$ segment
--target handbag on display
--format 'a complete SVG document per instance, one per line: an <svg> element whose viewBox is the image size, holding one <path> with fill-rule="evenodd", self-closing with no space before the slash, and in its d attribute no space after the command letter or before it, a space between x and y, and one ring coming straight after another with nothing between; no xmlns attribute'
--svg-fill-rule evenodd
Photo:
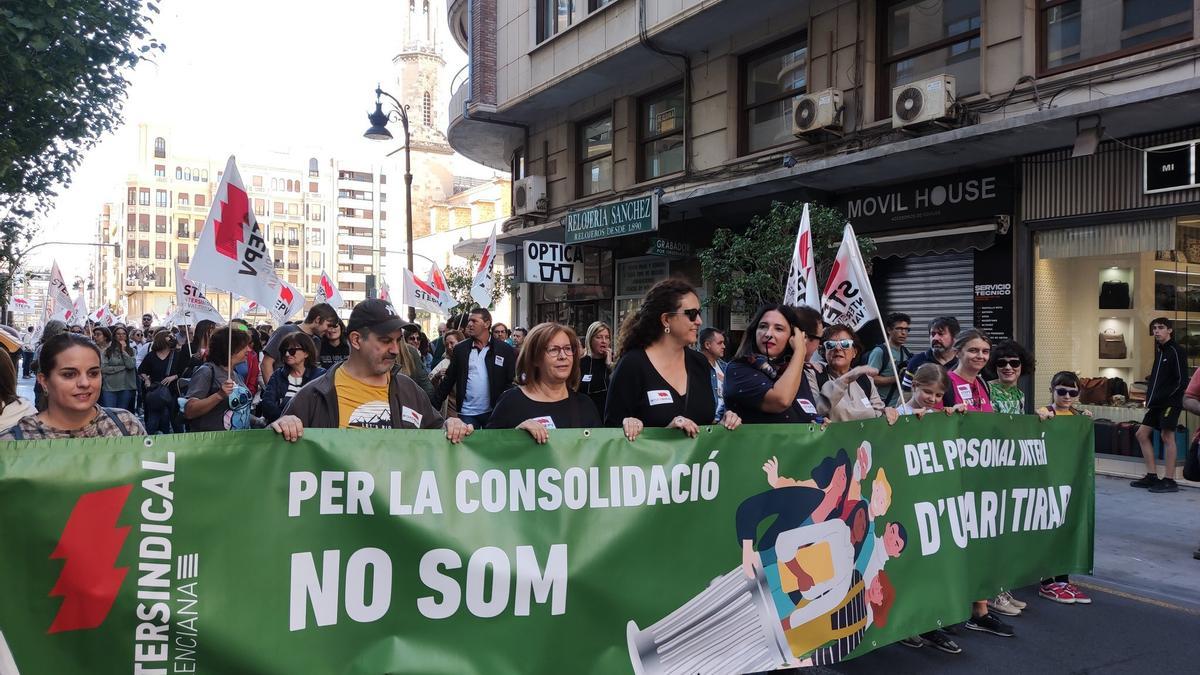
<svg viewBox="0 0 1200 675"><path fill-rule="evenodd" d="M1093 405L1102 405L1107 404L1109 397L1109 382L1108 378L1102 377L1096 377L1092 378L1080 378L1080 388L1079 403Z"/></svg>
<svg viewBox="0 0 1200 675"><path fill-rule="evenodd" d="M1113 329L1107 329L1099 334L1099 359L1125 359L1127 356L1127 349L1125 340L1123 334L1117 332Z"/></svg>
<svg viewBox="0 0 1200 675"><path fill-rule="evenodd" d="M1129 309L1131 304L1130 299L1130 288L1126 281L1105 281L1102 283L1098 303L1099 309Z"/></svg>

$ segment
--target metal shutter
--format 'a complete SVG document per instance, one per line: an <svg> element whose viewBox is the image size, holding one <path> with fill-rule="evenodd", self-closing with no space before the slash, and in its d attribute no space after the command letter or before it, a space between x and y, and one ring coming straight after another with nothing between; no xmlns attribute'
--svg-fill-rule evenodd
<svg viewBox="0 0 1200 675"><path fill-rule="evenodd" d="M912 327L909 348L916 352L928 346L927 327L930 320L937 316L953 316L958 319L962 328L973 327L974 285L973 281L974 251L906 257L893 262L883 283L884 289L879 299L881 313L902 312L911 315Z"/></svg>

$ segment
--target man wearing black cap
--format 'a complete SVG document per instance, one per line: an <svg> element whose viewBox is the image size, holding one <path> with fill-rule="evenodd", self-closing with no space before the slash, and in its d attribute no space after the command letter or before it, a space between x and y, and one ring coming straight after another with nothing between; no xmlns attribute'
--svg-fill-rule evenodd
<svg viewBox="0 0 1200 675"><path fill-rule="evenodd" d="M302 388L291 401L280 419L271 426L288 440L296 440L305 428L445 429L448 439L456 443L473 431L473 427L457 419L444 420L432 406L428 397L411 379L394 369L398 349L403 348L402 329L406 323L385 300L370 299L356 305L347 324L346 338L350 346L349 358Z"/></svg>

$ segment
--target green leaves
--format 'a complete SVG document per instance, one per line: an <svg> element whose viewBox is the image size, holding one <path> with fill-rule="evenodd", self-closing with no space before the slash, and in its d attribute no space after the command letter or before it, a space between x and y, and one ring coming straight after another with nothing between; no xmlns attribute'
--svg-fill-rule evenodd
<svg viewBox="0 0 1200 675"><path fill-rule="evenodd" d="M803 211L803 202L773 202L767 214L754 217L743 233L720 227L714 234L711 246L699 252L703 276L712 286L708 302L731 306L740 298L751 312L761 304L781 301L791 262L792 250ZM810 221L813 234L813 247L819 283L827 277L840 244L847 218L835 208L812 204L810 208ZM875 247L871 239L859 236L859 244L865 258L869 258Z"/></svg>
<svg viewBox="0 0 1200 675"><path fill-rule="evenodd" d="M443 272L449 290L456 303L453 312L458 313L477 306L470 293L474 279L474 270L478 260L473 257L468 265L451 265L445 268ZM512 275L502 273L499 266L494 266L493 271L495 279L492 296L492 307L505 294L514 291L516 286Z"/></svg>
<svg viewBox="0 0 1200 675"><path fill-rule="evenodd" d="M0 5L0 214L4 214L0 225L6 235L28 231L32 218L50 208L60 187L68 184L85 151L124 121L121 115L129 68L165 48L149 36L150 19L146 11L158 12L141 0L26 0ZM12 263L12 246L0 248L0 265Z"/></svg>

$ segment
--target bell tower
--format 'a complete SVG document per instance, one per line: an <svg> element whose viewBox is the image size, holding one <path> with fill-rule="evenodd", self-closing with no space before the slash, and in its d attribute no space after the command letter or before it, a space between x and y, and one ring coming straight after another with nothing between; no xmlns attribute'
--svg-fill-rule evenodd
<svg viewBox="0 0 1200 675"><path fill-rule="evenodd" d="M453 152L446 140L444 129L447 122L445 104L441 91L441 77L446 64L442 54L442 29L446 15L445 0L400 0L406 6L401 33L403 40L399 52L393 59L397 96L408 108L413 150L449 155Z"/></svg>

